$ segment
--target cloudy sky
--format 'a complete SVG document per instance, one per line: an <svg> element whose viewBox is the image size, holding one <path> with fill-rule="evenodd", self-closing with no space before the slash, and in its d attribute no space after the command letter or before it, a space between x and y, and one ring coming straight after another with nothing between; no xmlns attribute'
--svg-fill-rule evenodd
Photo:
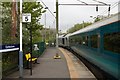
<svg viewBox="0 0 120 80"><path fill-rule="evenodd" d="M85 22L92 22L93 20L94 19L89 17L92 16L96 17L98 15L106 15L108 14L107 9L108 11L108 6L101 7L100 5L99 10L100 11L96 12L96 7L94 6L61 6L63 5L59 6L59 31L60 29L63 33L64 32L70 28L74 26L74 24L81 23L84 21ZM46 15L46 26L48 27L50 26L51 28L55 28L55 19L51 13L47 10ZM118 11L118 6L116 6L118 1L120 1L120 0L98 0L105 3L113 5L111 7L111 14L117 13ZM56 10L55 7L56 9L55 4L56 4L55 1L57 0L42 0L46 6L50 9L50 11L55 15L53 12L57 11ZM68 4L70 3L75 4L73 3L77 4L81 4L82 3L77 0L58 0L60 5L62 3L66 3ZM99 4L99 3L92 0L80 0L83 1L89 4ZM42 18L40 21L44 26L45 22L45 13L44 15L43 13ZM41 0L38 0L40 1L41 1Z"/></svg>

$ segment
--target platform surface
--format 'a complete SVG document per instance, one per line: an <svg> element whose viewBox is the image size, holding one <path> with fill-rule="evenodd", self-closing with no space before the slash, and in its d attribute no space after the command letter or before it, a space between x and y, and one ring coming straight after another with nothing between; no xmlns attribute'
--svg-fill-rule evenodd
<svg viewBox="0 0 120 80"><path fill-rule="evenodd" d="M32 77L30 74L30 70L28 69L24 69L23 77L26 78L70 78L70 76L66 60L64 56L61 52L61 51L53 47L51 48L47 48L44 53L40 58L39 56L38 62L41 64L33 64L33 68L31 69L33 69L32 73ZM18 78L19 76L19 72L16 72L8 76L8 78ZM54 57L56 54L57 52L61 57L61 59L54 59Z"/></svg>
<svg viewBox="0 0 120 80"><path fill-rule="evenodd" d="M89 69L80 61L77 57L67 50L62 48L59 48L62 53L63 53L66 58L68 67L69 69L70 77L73 78L83 79L96 80L95 76L91 73Z"/></svg>
<svg viewBox="0 0 120 80"><path fill-rule="evenodd" d="M89 79L91 78L93 80L95 78L93 74L89 71L81 61L70 52L62 48L57 48L57 49L53 47L49 48L47 48L44 53L40 58L39 56L38 62L41 64L33 64L33 68L32 75L30 75L30 70L28 69L24 69L23 77L26 78L35 78L33 79L38 78L64 78L68 79L73 78L89 78ZM19 71L16 72L8 76L7 78L19 78ZM57 52L61 57L61 59L54 59L54 57L56 54Z"/></svg>

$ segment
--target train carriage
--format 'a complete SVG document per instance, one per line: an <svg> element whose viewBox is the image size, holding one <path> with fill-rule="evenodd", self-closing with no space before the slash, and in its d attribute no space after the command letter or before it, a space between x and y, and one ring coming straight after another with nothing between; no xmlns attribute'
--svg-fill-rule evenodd
<svg viewBox="0 0 120 80"><path fill-rule="evenodd" d="M119 75L120 73L119 69L120 65L120 18L119 20L120 13L119 13L115 15L106 19L99 21L85 28L79 30L73 33L68 36L67 36L69 44L67 44L70 48L89 61L97 66L101 69L117 79L120 79ZM66 46L65 44L64 46Z"/></svg>

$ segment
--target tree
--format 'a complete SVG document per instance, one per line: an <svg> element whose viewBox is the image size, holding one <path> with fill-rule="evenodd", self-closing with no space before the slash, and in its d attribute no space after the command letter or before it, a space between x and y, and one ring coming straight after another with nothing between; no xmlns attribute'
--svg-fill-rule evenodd
<svg viewBox="0 0 120 80"><path fill-rule="evenodd" d="M68 30L67 29L67 33L72 33L85 27L88 27L86 26L93 24L90 22L86 22L79 24L75 24L74 27L73 27Z"/></svg>
<svg viewBox="0 0 120 80"><path fill-rule="evenodd" d="M32 21L31 23L27 23L27 26L26 23L23 23L23 43L27 43L25 44L29 43L29 34L30 26L32 26L32 32L34 36L35 34L39 36L38 37L39 39L34 38L34 37L33 35L33 39L36 39L32 41L36 42L40 41L40 32L37 30L41 30L43 27L44 26L39 23L41 22L37 22L41 19L41 15L46 11L42 8L44 7L38 2L24 2L23 5L23 13L31 13L32 17ZM20 15L19 8L19 3L16 4L18 4L18 8L17 23L18 21L17 26L17 34L15 39L13 40L11 40L11 36L12 24L12 16L11 12L12 8L12 2L6 2L2 3L2 35L3 33L2 38L3 44L14 44L19 43L19 13ZM33 32L38 31L35 33Z"/></svg>
<svg viewBox="0 0 120 80"><path fill-rule="evenodd" d="M11 41L11 37L12 23L12 16L11 12L12 8L12 2L5 2L0 4L2 4L2 43L5 44L10 44L19 43L19 38L17 38L13 41L12 39Z"/></svg>
<svg viewBox="0 0 120 80"><path fill-rule="evenodd" d="M51 29L49 28L44 28L40 31L41 33L42 39L45 40L45 34L46 36L46 42L53 41L55 40L56 32L56 30L52 28Z"/></svg>
<svg viewBox="0 0 120 80"><path fill-rule="evenodd" d="M36 42L40 41L41 40L40 36L41 38L39 30L41 30L43 27L44 26L40 24L39 21L41 18L42 13L46 12L45 11L43 8L43 6L38 2L24 2L23 5L23 13L31 13L32 17L31 23L23 24L23 26L27 29L26 32L27 30L29 34L30 27L32 27L32 34L34 35L33 38L33 43ZM26 35L23 37L28 37L29 35L28 36ZM26 43L26 39L24 42ZM28 38L27 40L29 40Z"/></svg>
<svg viewBox="0 0 120 80"><path fill-rule="evenodd" d="M94 22L97 22L101 20L98 16L97 18L95 18Z"/></svg>

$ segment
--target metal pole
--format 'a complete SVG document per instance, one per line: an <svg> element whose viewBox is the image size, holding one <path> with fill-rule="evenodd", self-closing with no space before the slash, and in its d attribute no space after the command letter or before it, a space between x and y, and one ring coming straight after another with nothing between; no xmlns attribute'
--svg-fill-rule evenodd
<svg viewBox="0 0 120 80"><path fill-rule="evenodd" d="M30 26L30 52L31 56L30 67L30 75L32 75L32 26Z"/></svg>
<svg viewBox="0 0 120 80"><path fill-rule="evenodd" d="M82 22L83 25L83 29L85 25L84 24L84 20L83 23Z"/></svg>
<svg viewBox="0 0 120 80"><path fill-rule="evenodd" d="M22 0L20 0L20 45L19 58L19 78L23 78L23 57L22 44Z"/></svg>
<svg viewBox="0 0 120 80"><path fill-rule="evenodd" d="M46 12L45 14L45 43L46 41Z"/></svg>
<svg viewBox="0 0 120 80"><path fill-rule="evenodd" d="M49 27L49 48L50 46L50 25Z"/></svg>
<svg viewBox="0 0 120 80"><path fill-rule="evenodd" d="M56 48L58 48L58 23L59 25L58 20L58 0L56 0Z"/></svg>
<svg viewBox="0 0 120 80"><path fill-rule="evenodd" d="M0 52L0 80L2 80L2 52ZM0 17L0 43L2 46L2 19ZM2 6L0 6L0 15L2 15ZM0 2L1 4L1 0ZM1 50L1 46L0 48Z"/></svg>

